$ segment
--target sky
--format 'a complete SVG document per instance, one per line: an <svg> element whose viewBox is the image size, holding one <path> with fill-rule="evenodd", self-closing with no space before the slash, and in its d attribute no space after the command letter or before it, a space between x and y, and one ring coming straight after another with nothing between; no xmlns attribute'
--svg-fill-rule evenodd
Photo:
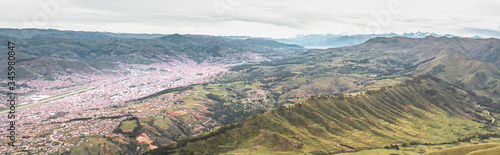
<svg viewBox="0 0 500 155"><path fill-rule="evenodd" d="M348 35L365 34L424 32L430 32L440 34L450 34L467 37L478 35L482 37L493 37L500 38L500 0L476 0L472 1L456 0L362 0L218 0L74 0L0 0L3 6L0 10L0 28L32 28L86 31L100 31L120 33L199 34L286 38L301 34L344 34Z"/></svg>

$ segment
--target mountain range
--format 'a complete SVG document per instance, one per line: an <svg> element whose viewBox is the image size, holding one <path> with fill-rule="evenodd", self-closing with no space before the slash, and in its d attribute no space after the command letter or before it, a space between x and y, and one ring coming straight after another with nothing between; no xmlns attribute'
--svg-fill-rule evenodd
<svg viewBox="0 0 500 155"><path fill-rule="evenodd" d="M454 37L458 37L458 36L447 34L442 35L433 33L426 32L422 32L418 31L420 32L398 34L394 33L378 34L362 34L354 35L332 34L320 34L302 35L298 35L294 37L290 38L274 39L274 40L285 43L299 45L308 48L320 48L322 49L327 48L349 46L361 44L370 39L378 37L397 37L420 38L424 38L428 36L441 37L446 37L450 38ZM470 38L478 39L481 37L475 36Z"/></svg>
<svg viewBox="0 0 500 155"><path fill-rule="evenodd" d="M74 73L97 74L115 74L127 71L120 67L120 64L144 64L161 63L195 61L196 63L209 62L234 63L244 61L262 61L262 59L272 59L277 58L284 54L304 50L301 46L280 43L275 41L253 38L242 40L232 40L219 37L186 35L174 34L152 39L136 39L132 38L122 39L89 39L55 38L42 38L35 36L31 38L24 38L0 37L0 41L6 42L8 41L15 42L18 47L16 57L19 64L18 69L20 79L31 79L42 78L45 76L68 75ZM94 34L90 32L83 32L85 35ZM2 59L0 62L4 62L8 59ZM77 33L76 36L82 36Z"/></svg>
<svg viewBox="0 0 500 155"><path fill-rule="evenodd" d="M239 154L249 153L326 154L377 150L390 151L400 150L416 153L430 153L429 147L435 145L442 146L461 145L471 141L478 142L487 138L499 137L498 123L493 120L500 115L500 39L463 38L450 35L441 36L428 33L365 35L346 36L342 35L309 35L286 39L253 38L236 36L230 36L130 34L29 29L0 29L0 42L14 41L18 47L16 72L24 79L40 79L53 80L52 76L79 74L127 74L123 65L184 62L199 63L241 64L230 68L228 74L206 83L166 89L147 96L127 101L127 105L109 107L104 109L125 113L131 117L120 122L114 132L117 136L102 138L111 154L127 153L132 154L145 153L140 151L160 147L144 154L220 154L224 153ZM76 154L82 150L100 154L101 146L83 145L66 152ZM141 109L152 103L158 106L176 105L161 111L150 110L145 118ZM138 141L138 137L147 137L151 142ZM325 49L305 49L309 47L336 47ZM173 96L176 99L168 102L164 100ZM497 148L489 145L483 149ZM137 105L134 110L129 105ZM3 58L0 63L6 63Z"/></svg>

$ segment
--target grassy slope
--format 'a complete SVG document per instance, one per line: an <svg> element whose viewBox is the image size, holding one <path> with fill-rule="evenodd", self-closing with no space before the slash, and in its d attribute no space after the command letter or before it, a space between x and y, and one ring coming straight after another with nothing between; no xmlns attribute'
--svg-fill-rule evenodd
<svg viewBox="0 0 500 155"><path fill-rule="evenodd" d="M463 56L457 55L444 55L440 56L433 60L425 63L419 66L412 74L419 75L428 73L436 77L455 84L460 86L469 90L474 90L476 93L487 96L500 101L500 69L491 64L468 59Z"/></svg>
<svg viewBox="0 0 500 155"><path fill-rule="evenodd" d="M125 121L121 122L120 127L119 127L121 130L130 132L136 128L138 126L136 125L137 121L135 120L128 120L130 121Z"/></svg>
<svg viewBox="0 0 500 155"><path fill-rule="evenodd" d="M489 144L482 144L467 146L460 147L438 151L425 154L428 155L466 155L479 154L484 155L491 151L498 150L500 149L500 144L495 143L491 143Z"/></svg>
<svg viewBox="0 0 500 155"><path fill-rule="evenodd" d="M477 93L494 99L498 102L500 102L500 70L500 61L498 57L500 53L500 40L496 39L481 39L434 37L429 37L422 39L396 37L391 38L378 38L372 39L361 45L350 47L344 49L372 51L391 51L396 54L401 55L410 55L419 60L415 62L417 69L406 70L414 75L430 74L446 81L460 86L469 90L473 90Z"/></svg>
<svg viewBox="0 0 500 155"><path fill-rule="evenodd" d="M80 146L71 150L69 153L71 155L79 155L98 154L122 154L124 153L121 148L117 145L108 140L108 139L100 137L85 137L87 138L83 138L83 139Z"/></svg>
<svg viewBox="0 0 500 155"><path fill-rule="evenodd" d="M148 152L145 154L154 154L172 152L184 153L193 152L205 154L222 153L241 153L251 151L255 153L310 153L316 151L325 153L368 149L372 147L378 148L395 143L414 142L450 142L467 134L490 132L479 128L485 125L470 120L474 109L474 98L465 92L437 79L430 77L420 77L398 85L385 87L377 91L367 91L355 96L312 97L286 108L281 108L245 119L239 123L223 126L217 130L188 139L182 140L175 144Z"/></svg>
<svg viewBox="0 0 500 155"><path fill-rule="evenodd" d="M499 153L500 151L500 145L497 144L496 147L491 148L487 149L477 150L469 153L466 155L495 155Z"/></svg>

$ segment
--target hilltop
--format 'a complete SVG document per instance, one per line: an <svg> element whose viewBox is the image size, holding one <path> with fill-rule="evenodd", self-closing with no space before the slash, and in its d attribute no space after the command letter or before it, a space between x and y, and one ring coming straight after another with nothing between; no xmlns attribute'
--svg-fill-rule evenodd
<svg viewBox="0 0 500 155"><path fill-rule="evenodd" d="M500 40L496 39L471 39L467 38L427 37L423 39L405 38L397 37L391 38L378 38L372 39L361 45L350 48L346 47L345 49L380 51L388 51L402 55L413 56L414 60L408 59L403 59L403 61L414 61L414 65L407 70L408 74L413 76L425 74L430 74L444 80L467 89L476 91L476 93L491 97L499 101L500 97L500 69L498 68L500 65Z"/></svg>
<svg viewBox="0 0 500 155"><path fill-rule="evenodd" d="M344 47L348 49L360 49L383 50L392 50L405 49L407 53L416 55L422 61L443 55L460 55L471 59L492 64L500 68L500 60L496 59L496 58L500 57L500 40L495 38L483 39L459 38L438 37L428 36L429 37L421 38L391 37L390 38L378 37L367 41L359 46L349 47Z"/></svg>
<svg viewBox="0 0 500 155"><path fill-rule="evenodd" d="M370 90L354 95L320 96L310 97L292 106L283 107L244 119L240 122L223 126L213 131L190 138L181 140L174 144L147 152L144 154L187 153L207 154L230 153L242 153L250 151L258 153L335 153L376 148L381 148L395 144L412 143L416 144L452 142L469 134L478 133L493 133L499 131L495 128L487 129L485 124L477 123L487 118L481 116L482 111L474 104L481 104L481 102L492 102L478 97L439 79L426 75L375 90Z"/></svg>
<svg viewBox="0 0 500 155"><path fill-rule="evenodd" d="M309 50L307 54L315 55L320 61L326 61L332 53L351 53L351 58L359 61L365 59L372 62L375 60L394 67L392 70L408 76L414 76L426 74L430 74L446 81L470 90L473 90L479 94L491 97L500 102L500 95L498 85L500 85L499 77L500 73L499 67L500 61L500 40L492 38L488 39L483 39L436 37L429 36L424 38L390 37L392 38L379 37L371 39L360 45L322 50ZM306 53L297 53L297 57L300 55ZM403 67L399 70L397 67ZM318 55L326 55L321 57Z"/></svg>
<svg viewBox="0 0 500 155"><path fill-rule="evenodd" d="M275 39L274 40L285 43L291 44L295 44L309 48L327 48L349 46L358 45L363 43L371 39L379 37L397 37L420 38L424 38L428 36L442 37L446 37L450 38L455 37L459 37L454 35L446 34L442 35L433 33L425 32L415 32L413 33L408 33L398 34L394 33L376 34L360 34L356 35L334 34L321 34L299 35L291 38ZM476 39L481 37L475 36L475 40Z"/></svg>

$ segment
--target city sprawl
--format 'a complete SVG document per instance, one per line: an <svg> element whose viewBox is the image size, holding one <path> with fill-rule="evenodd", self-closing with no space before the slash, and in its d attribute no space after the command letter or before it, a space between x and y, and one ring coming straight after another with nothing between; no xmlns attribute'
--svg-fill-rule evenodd
<svg viewBox="0 0 500 155"><path fill-rule="evenodd" d="M18 107L25 107L18 111L16 124L19 124L17 131L21 133L18 137L20 139L18 147L0 146L0 150L5 150L9 152L16 150L29 150L33 153L43 151L49 153L64 152L85 142L83 136L112 136L114 130L120 122L128 117L126 113L110 110L111 107L132 106L127 105L127 101L147 96L165 89L212 81L216 77L224 74L230 66L222 64L210 64L206 63L198 64L192 61L183 63L171 64L127 65L121 66L130 72L123 75L74 75L57 77L55 81L38 80L22 81L17 82L28 86L15 91L21 94L26 94L20 98ZM167 100L162 100L160 104L148 103L150 109L166 109L174 105ZM87 88L83 91L58 99L51 99L52 96L82 88ZM6 139L8 132L2 129L0 138ZM50 100L38 104L46 98ZM69 142L76 139L76 144ZM153 114L141 113L145 116ZM49 136L43 135L50 132Z"/></svg>

